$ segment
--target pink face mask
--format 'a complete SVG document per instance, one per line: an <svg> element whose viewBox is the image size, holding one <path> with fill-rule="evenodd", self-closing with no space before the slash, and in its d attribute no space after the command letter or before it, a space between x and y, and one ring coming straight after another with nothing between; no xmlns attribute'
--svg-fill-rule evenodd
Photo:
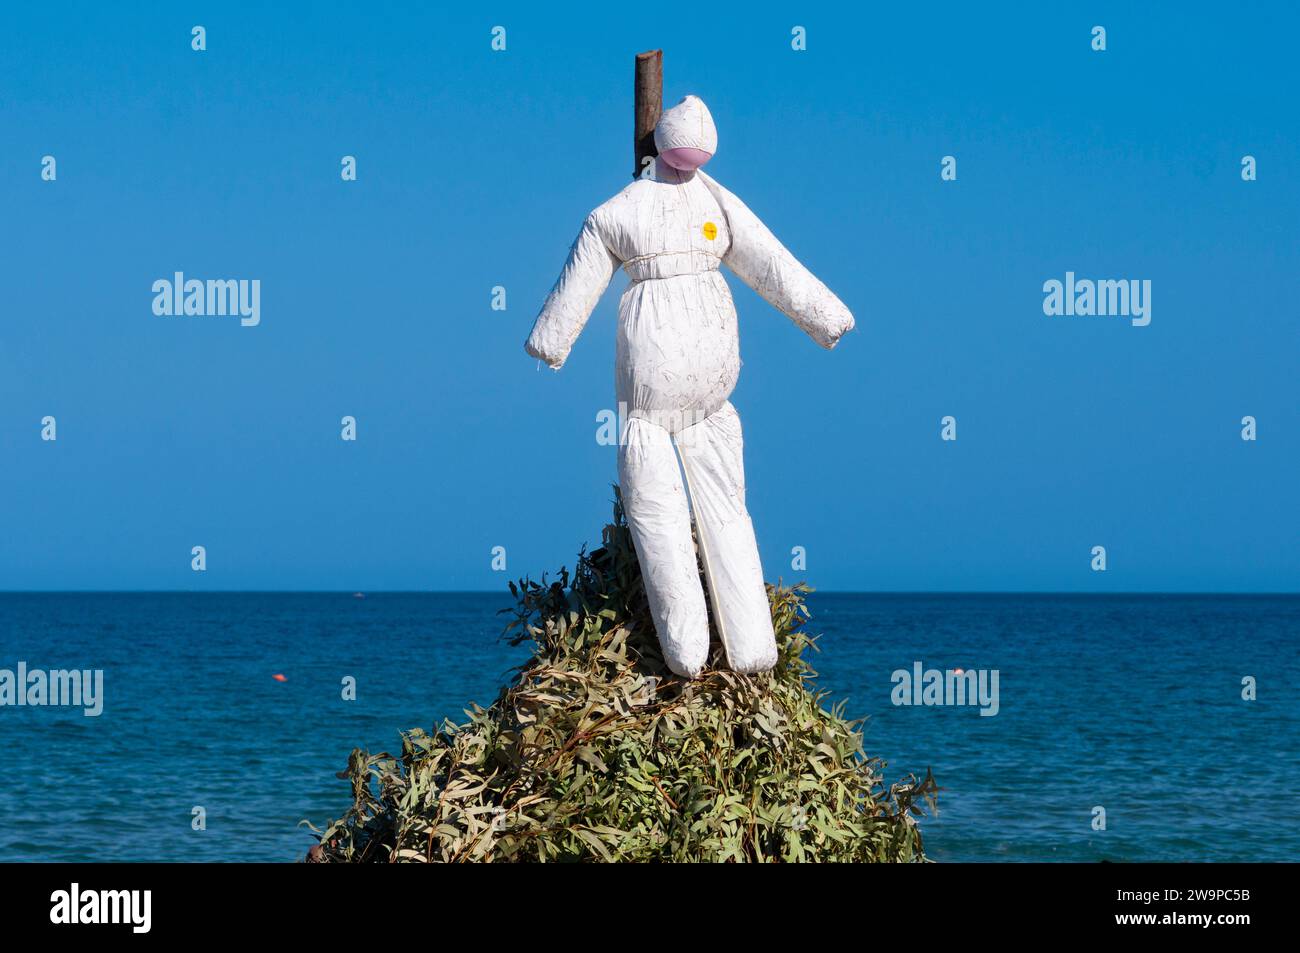
<svg viewBox="0 0 1300 953"><path fill-rule="evenodd" d="M701 167L711 159L711 153L695 148L681 147L660 152L660 158L669 166L679 171L686 172L691 172Z"/></svg>

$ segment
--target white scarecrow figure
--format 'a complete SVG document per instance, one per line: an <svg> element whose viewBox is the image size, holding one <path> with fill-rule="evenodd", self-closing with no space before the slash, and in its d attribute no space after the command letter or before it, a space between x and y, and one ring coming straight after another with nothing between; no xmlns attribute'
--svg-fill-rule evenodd
<svg viewBox="0 0 1300 953"><path fill-rule="evenodd" d="M619 473L625 511L643 575L651 613L667 665L680 676L695 677L706 663L709 641L708 617L692 540L689 496L718 631L731 669L749 674L772 668L778 656L754 530L746 508L740 419L728 399L737 381L740 366L737 318L729 288L718 269L722 263L828 350L855 324L850 311L823 283L807 271L740 200L698 169L716 152L717 137L712 117L701 99L689 95L662 116L654 131L658 157L653 178L640 178L589 214L525 344L528 353L559 369L619 265L631 280L620 300L616 360L616 393L624 423L620 434Z"/></svg>

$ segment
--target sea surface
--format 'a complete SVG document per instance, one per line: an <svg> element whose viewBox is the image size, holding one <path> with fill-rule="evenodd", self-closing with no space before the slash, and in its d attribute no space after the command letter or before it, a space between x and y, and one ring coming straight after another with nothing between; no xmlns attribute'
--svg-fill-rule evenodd
<svg viewBox="0 0 1300 953"><path fill-rule="evenodd" d="M932 769L942 789L939 815L922 823L927 852L938 861L1292 861L1300 849L1300 596L944 595L813 593L811 631L822 633L813 661L823 688L864 723L867 751L887 761L886 779ZM0 669L103 669L104 713L87 718L79 708L0 707L0 745L7 771L0 793L0 861L294 861L314 842L302 819L322 824L346 810L349 784L337 778L353 748L400 751L398 730L458 718L471 701L487 706L526 652L499 639L509 594L192 593L0 594ZM894 705L894 672L924 668L998 671L998 714L982 716L978 705ZM342 699L344 676L356 678L356 700ZM1243 700L1243 678L1256 679L1256 699ZM206 830L193 830L194 807L205 809Z"/></svg>

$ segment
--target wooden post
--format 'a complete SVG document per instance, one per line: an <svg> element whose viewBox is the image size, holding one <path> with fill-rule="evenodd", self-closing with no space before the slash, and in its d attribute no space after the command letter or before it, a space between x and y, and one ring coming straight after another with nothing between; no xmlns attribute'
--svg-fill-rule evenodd
<svg viewBox="0 0 1300 953"><path fill-rule="evenodd" d="M633 173L634 180L642 174L645 158L658 156L654 141L654 130L662 111L662 50L653 50L637 54L635 60L634 98L635 102L634 147L635 163Z"/></svg>

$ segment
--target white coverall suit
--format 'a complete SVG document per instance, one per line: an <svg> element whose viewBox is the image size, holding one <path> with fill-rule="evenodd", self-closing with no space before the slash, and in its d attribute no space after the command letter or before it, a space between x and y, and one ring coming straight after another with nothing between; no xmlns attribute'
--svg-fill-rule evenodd
<svg viewBox="0 0 1300 953"><path fill-rule="evenodd" d="M680 676L695 677L706 664L709 640L708 619L691 532L688 489L717 626L731 669L749 674L772 668L777 650L755 536L746 507L740 419L729 400L740 370L737 318L729 288L718 269L722 263L824 347L831 348L855 323L847 307L796 259L739 199L702 172L670 168L662 159L671 149L698 150L705 159L716 151L716 131L704 102L690 95L660 118L655 135L660 157L654 179L641 178L589 214L526 342L526 351L558 370L620 264L631 279L620 300L616 361L616 392L623 420L619 456L619 474L625 511L644 579L650 609L667 666ZM674 443L680 452L687 488L682 485Z"/></svg>

